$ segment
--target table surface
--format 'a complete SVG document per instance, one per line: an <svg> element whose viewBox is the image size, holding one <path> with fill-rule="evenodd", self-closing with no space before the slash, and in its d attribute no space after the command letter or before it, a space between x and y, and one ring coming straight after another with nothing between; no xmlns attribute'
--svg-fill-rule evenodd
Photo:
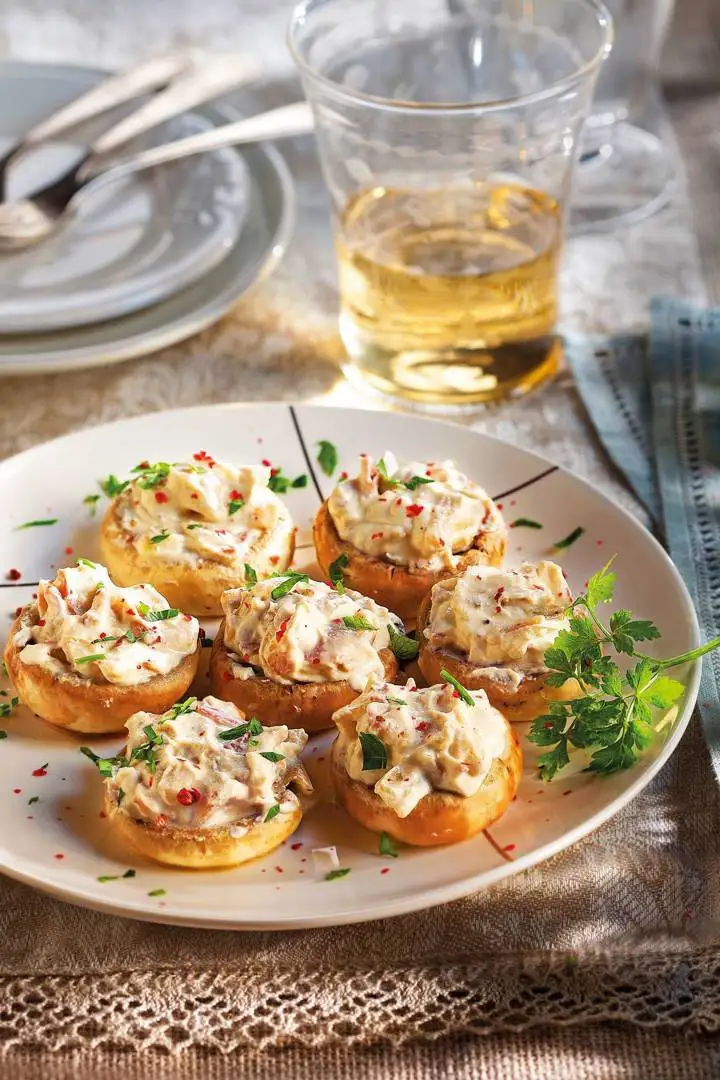
<svg viewBox="0 0 720 1080"><path fill-rule="evenodd" d="M334 324L337 300L327 204L309 139L291 145L287 154L298 188L298 227L289 251L278 271L239 303L230 316L202 335L162 353L113 368L49 377L0 379L0 457L86 425L161 408L228 400L310 400L377 407L375 399L362 400L343 380L338 366L341 350ZM714 128L720 113L717 45L708 27L713 0L682 0L664 64L665 90L688 179L671 206L647 224L606 236L570 240L565 261L563 326L567 329L602 333L645 326L649 297L659 294L720 298L720 248L715 227L720 189ZM284 0L219 0L199 6L194 0L121 0L109 5L86 0L5 0L0 11L0 41L6 54L18 57L120 66L171 44L233 49L249 46L264 65L265 77L257 91L242 98L247 108L266 107L294 99L299 89L280 41L291 4ZM572 1077L649 1075L636 1069L641 1061L656 1078L716 1076L708 1047L686 1039L681 1055L666 1035L595 1027L574 1034L572 1029L522 1034L510 1048L501 1036L491 1035L483 1043L482 1076L552 1077L569 1075L557 1060L574 1061ZM590 428L567 372L533 397L479 413L468 422L477 428L537 449L588 478L640 516L642 510L610 467ZM287 1050L284 1068L290 1076L354 1074L358 1076L479 1076L477 1044L460 1035L390 1054L386 1048L358 1050L351 1057L341 1044L315 1051ZM141 1064L112 1047L94 1056L97 1039L88 1034L87 1043L50 1057L24 1045L0 1061L0 1075L59 1077L122 1070L127 1075L189 1075L225 1076L226 1063L193 1048L170 1066L165 1058ZM36 967L15 952L6 971L0 961L0 984ZM281 1058L256 1059L248 1075L275 1075ZM29 906L41 919L43 907L19 885L12 890L13 902ZM692 214L700 227L695 242Z"/></svg>

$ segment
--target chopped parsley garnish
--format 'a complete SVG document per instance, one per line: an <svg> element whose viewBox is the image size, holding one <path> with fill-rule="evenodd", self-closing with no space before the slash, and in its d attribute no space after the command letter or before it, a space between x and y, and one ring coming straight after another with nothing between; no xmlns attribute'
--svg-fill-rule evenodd
<svg viewBox="0 0 720 1080"><path fill-rule="evenodd" d="M164 718L176 719L180 715L188 714L194 711L198 700L196 697L190 697L184 701L173 705L168 712L164 714Z"/></svg>
<svg viewBox="0 0 720 1080"><path fill-rule="evenodd" d="M106 643L110 643L115 641L122 640L128 635L124 634L118 636L108 635L91 640L91 644Z"/></svg>
<svg viewBox="0 0 720 1080"><path fill-rule="evenodd" d="M168 539L170 534L167 530L163 530L161 533L150 537L150 543L154 544L158 544Z"/></svg>
<svg viewBox="0 0 720 1080"><path fill-rule="evenodd" d="M540 523L531 519L523 517L519 517L510 524L510 528L523 527L534 529L542 529L543 527Z"/></svg>
<svg viewBox="0 0 720 1080"><path fill-rule="evenodd" d="M291 488L304 488L308 482L308 478L306 474L302 474L292 479L284 475L282 469L279 469L269 477L267 486L274 492L280 494L285 494Z"/></svg>
<svg viewBox="0 0 720 1080"><path fill-rule="evenodd" d="M103 493L109 498L114 498L123 492L129 486L130 480L119 481L114 474L110 474L106 479L98 482Z"/></svg>
<svg viewBox="0 0 720 1080"><path fill-rule="evenodd" d="M471 707L475 706L476 702L468 690L449 672L443 668L440 673L440 677L447 683L454 688L457 694L464 703Z"/></svg>
<svg viewBox="0 0 720 1080"><path fill-rule="evenodd" d="M552 545L557 549L563 549L569 547L574 543L584 534L585 530L583 527L578 526L568 536Z"/></svg>
<svg viewBox="0 0 720 1080"><path fill-rule="evenodd" d="M11 698L10 702L0 702L0 717L6 718L10 716L19 703L19 697L15 696Z"/></svg>
<svg viewBox="0 0 720 1080"><path fill-rule="evenodd" d="M276 763L284 760L284 755L278 753L273 751L263 751L265 752L260 752L260 756L271 762Z"/></svg>
<svg viewBox="0 0 720 1080"><path fill-rule="evenodd" d="M248 586L253 586L257 583L258 579L257 573L253 567L250 564L246 563L244 564L245 580Z"/></svg>
<svg viewBox="0 0 720 1080"><path fill-rule="evenodd" d="M194 522L188 524L185 526L187 530L194 530L203 527L203 523L199 522Z"/></svg>
<svg viewBox="0 0 720 1080"><path fill-rule="evenodd" d="M319 450L317 457L317 461L324 473L328 476L332 476L338 464L338 455L337 450L333 443L326 440L321 440L318 442Z"/></svg>
<svg viewBox="0 0 720 1080"><path fill-rule="evenodd" d="M252 717L248 722L241 724L218 733L218 738L224 742L229 742L242 737L247 734L256 735L262 734L263 730L263 726L256 717Z"/></svg>
<svg viewBox="0 0 720 1080"><path fill-rule="evenodd" d="M343 581L343 570L349 565L349 558L346 553L342 553L329 565L329 579L337 592L342 593L346 590Z"/></svg>
<svg viewBox="0 0 720 1080"><path fill-rule="evenodd" d="M391 836L385 832L381 832L379 839L379 847L378 845L379 854L390 857L397 858L399 853L395 844Z"/></svg>
<svg viewBox="0 0 720 1080"><path fill-rule="evenodd" d="M122 763L123 765L127 763L125 759L121 757L111 758L105 758L98 755L90 748L86 746L81 746L78 751L89 758L96 766L102 777L112 777L114 767Z"/></svg>
<svg viewBox="0 0 720 1080"><path fill-rule="evenodd" d="M128 869L123 874L113 875L102 875L97 877L97 882L104 883L124 879L132 878L136 876L136 871L133 869Z"/></svg>
<svg viewBox="0 0 720 1080"><path fill-rule="evenodd" d="M39 519L30 521L22 524L16 527L17 531L34 527L51 526L57 523L59 519L57 518L53 518L51 519Z"/></svg>
<svg viewBox="0 0 720 1080"><path fill-rule="evenodd" d="M83 566L92 569L97 569L97 564L85 558L78 558L77 563L78 566Z"/></svg>
<svg viewBox="0 0 720 1080"><path fill-rule="evenodd" d="M392 478L389 474L383 458L381 458L377 463L377 469L382 479L384 488L395 488L400 485L400 481Z"/></svg>
<svg viewBox="0 0 720 1080"><path fill-rule="evenodd" d="M128 868L122 875L122 878L127 879L136 877L136 870L132 868Z"/></svg>
<svg viewBox="0 0 720 1080"><path fill-rule="evenodd" d="M158 888L150 891L146 894L150 897L160 897L166 895L166 890L162 888Z"/></svg>
<svg viewBox="0 0 720 1080"><path fill-rule="evenodd" d="M344 616L342 620L346 628L357 631L375 631L377 628L368 622L366 618L362 615L352 615L348 616Z"/></svg>
<svg viewBox="0 0 720 1080"><path fill-rule="evenodd" d="M33 805L40 801L40 797L36 795L37 796L32 796L28 801L28 805Z"/></svg>
<svg viewBox="0 0 720 1080"><path fill-rule="evenodd" d="M667 660L656 659L637 651L637 642L659 639L660 634L656 626L648 620L638 620L626 609L616 610L605 624L598 613L598 606L612 601L617 577L608 564L589 579L584 593L575 599L568 610L569 628L561 631L545 654L545 664L549 670L546 680L549 686L560 687L570 680L576 680L585 696L574 696L572 701L551 703L548 713L533 720L528 738L537 745L548 748L538 761L541 779L549 780L569 763L569 750L573 747L591 751L588 771L606 774L631 767L654 737L653 709L667 710L679 699L685 689L682 683L664 674L668 669L691 662L720 646L720 638ZM635 662L624 674L614 659L603 651L607 648L632 658Z"/></svg>
<svg viewBox="0 0 720 1080"><path fill-rule="evenodd" d="M162 736L150 725L145 725L143 730L149 742L154 745L161 745L163 741Z"/></svg>
<svg viewBox="0 0 720 1080"><path fill-rule="evenodd" d="M245 500L239 499L231 499L228 504L228 513L230 517L237 512L241 508L245 505Z"/></svg>
<svg viewBox="0 0 720 1080"><path fill-rule="evenodd" d="M280 600L292 590L297 584L309 581L308 575L294 571L288 571L280 576L285 579L271 591L271 599L276 600Z"/></svg>
<svg viewBox="0 0 720 1080"><path fill-rule="evenodd" d="M264 822L270 821L280 813L280 806L281 805L277 804L269 808L264 818Z"/></svg>
<svg viewBox="0 0 720 1080"><path fill-rule="evenodd" d="M411 660L417 657L419 650L419 642L399 631L391 624L387 624L388 633L390 638L389 645L396 658L400 660Z"/></svg>
<svg viewBox="0 0 720 1080"><path fill-rule="evenodd" d="M134 467L131 472L138 474L137 481L139 487L146 490L155 488L167 478L170 468L170 463L164 462L159 462L151 465L143 464Z"/></svg>
<svg viewBox="0 0 720 1080"><path fill-rule="evenodd" d="M434 482L432 478L414 475L410 480L405 482L404 485L409 491L415 491L420 486L430 484Z"/></svg>
<svg viewBox="0 0 720 1080"><path fill-rule="evenodd" d="M405 700L395 697L389 696L385 698L388 703L396 705L402 707L408 704Z"/></svg>
<svg viewBox="0 0 720 1080"><path fill-rule="evenodd" d="M83 504L86 505L91 516L95 516L97 509L97 504L100 499L100 495L94 494L90 494L83 498Z"/></svg>
<svg viewBox="0 0 720 1080"><path fill-rule="evenodd" d="M148 605L141 602L137 606L138 610L143 618L149 622L153 622L164 621L175 618L179 615L179 609L174 608L170 608L158 610L151 610Z"/></svg>
<svg viewBox="0 0 720 1080"><path fill-rule="evenodd" d="M351 868L339 868L329 871L325 876L325 881L332 881L347 876L350 872Z"/></svg>
<svg viewBox="0 0 720 1080"><path fill-rule="evenodd" d="M0 729L0 740L6 739L8 736L7 732L3 729Z"/></svg>
<svg viewBox="0 0 720 1080"><path fill-rule="evenodd" d="M88 664L106 659L105 653L96 653L77 658L74 661L75 664Z"/></svg>
<svg viewBox="0 0 720 1080"><path fill-rule="evenodd" d="M374 771L380 769L386 769L388 762L388 754L386 746L379 737L372 733L366 732L359 732L358 736L361 746L363 758L363 771Z"/></svg>
<svg viewBox="0 0 720 1080"><path fill-rule="evenodd" d="M3 660L0 664L0 669L4 678L9 679L9 673L6 662Z"/></svg>

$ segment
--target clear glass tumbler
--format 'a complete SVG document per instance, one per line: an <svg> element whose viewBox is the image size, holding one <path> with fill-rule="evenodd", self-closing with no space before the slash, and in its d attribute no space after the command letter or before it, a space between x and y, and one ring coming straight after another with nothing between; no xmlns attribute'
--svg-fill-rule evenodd
<svg viewBox="0 0 720 1080"><path fill-rule="evenodd" d="M432 408L465 406L527 391L555 371L561 351L555 333L559 265L574 156L600 65L611 47L611 18L598 0L308 0L296 9L290 26L290 44L314 112L321 163L332 204L339 267L341 335L349 358L346 373L381 392Z"/></svg>

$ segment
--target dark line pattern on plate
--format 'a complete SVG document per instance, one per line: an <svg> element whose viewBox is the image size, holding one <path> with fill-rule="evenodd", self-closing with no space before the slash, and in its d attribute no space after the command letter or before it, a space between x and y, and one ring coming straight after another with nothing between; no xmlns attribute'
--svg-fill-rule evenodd
<svg viewBox="0 0 720 1080"><path fill-rule="evenodd" d="M483 834L490 844L501 858L502 858L507 862L511 863L515 860L510 855L500 847L491 835L488 829L483 830Z"/></svg>
<svg viewBox="0 0 720 1080"><path fill-rule="evenodd" d="M497 501L510 495L529 487L555 472L559 470L560 466L552 466L534 477L512 488L493 496L493 501Z"/></svg>
<svg viewBox="0 0 720 1080"><path fill-rule="evenodd" d="M304 439L294 407L291 405L289 408L290 415L301 447L306 464L315 488L319 501L323 502L324 498Z"/></svg>
<svg viewBox="0 0 720 1080"><path fill-rule="evenodd" d="M36 587L39 585L39 581L17 581L19 582L0 583L0 589L8 589L28 587Z"/></svg>

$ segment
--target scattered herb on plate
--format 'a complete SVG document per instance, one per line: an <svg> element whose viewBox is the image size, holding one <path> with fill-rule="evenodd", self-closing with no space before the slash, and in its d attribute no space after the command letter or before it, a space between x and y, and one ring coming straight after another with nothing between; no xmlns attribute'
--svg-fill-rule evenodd
<svg viewBox="0 0 720 1080"><path fill-rule="evenodd" d="M60 520L57 518L53 518L49 519L38 519L29 521L17 526L16 531L37 527L51 526L57 523Z"/></svg>
<svg viewBox="0 0 720 1080"><path fill-rule="evenodd" d="M10 716L19 703L19 697L15 696L8 702L0 702L0 717L6 718Z"/></svg>
<svg viewBox="0 0 720 1080"><path fill-rule="evenodd" d="M382 855L397 858L399 853L392 837L387 832L381 832L379 839L378 852Z"/></svg>
<svg viewBox="0 0 720 1080"><path fill-rule="evenodd" d="M307 486L308 478L306 474L301 474L293 479L285 476L281 468L276 471L273 471L268 480L267 486L274 492L278 494L285 494L291 488L303 488Z"/></svg>
<svg viewBox="0 0 720 1080"><path fill-rule="evenodd" d="M582 526L578 526L569 534L564 538L554 543L553 547L559 550L567 548L573 544L584 534L585 530Z"/></svg>
<svg viewBox="0 0 720 1080"><path fill-rule="evenodd" d="M389 645L396 658L400 660L411 660L417 657L419 650L419 642L413 638L399 631L391 624L387 624L389 639Z"/></svg>
<svg viewBox="0 0 720 1080"><path fill-rule="evenodd" d="M351 868L338 868L330 871L326 874L324 880L327 881L332 881L347 876L350 872Z"/></svg>
<svg viewBox="0 0 720 1080"><path fill-rule="evenodd" d="M333 443L326 440L320 440L318 444L319 448L317 460L324 473L328 476L332 476L338 465L338 455L337 450Z"/></svg>
<svg viewBox="0 0 720 1080"><path fill-rule="evenodd" d="M90 494L83 498L83 504L88 507L88 511L91 516L95 516L97 509L97 504L102 496L95 494Z"/></svg>
<svg viewBox="0 0 720 1080"><path fill-rule="evenodd" d="M523 527L533 529L539 530L543 528L542 524L532 519L521 517L513 521L510 525L511 528Z"/></svg>
<svg viewBox="0 0 720 1080"><path fill-rule="evenodd" d="M100 487L103 493L109 498L114 498L123 492L129 486L130 480L120 481L114 474L110 474L105 480L98 481Z"/></svg>

